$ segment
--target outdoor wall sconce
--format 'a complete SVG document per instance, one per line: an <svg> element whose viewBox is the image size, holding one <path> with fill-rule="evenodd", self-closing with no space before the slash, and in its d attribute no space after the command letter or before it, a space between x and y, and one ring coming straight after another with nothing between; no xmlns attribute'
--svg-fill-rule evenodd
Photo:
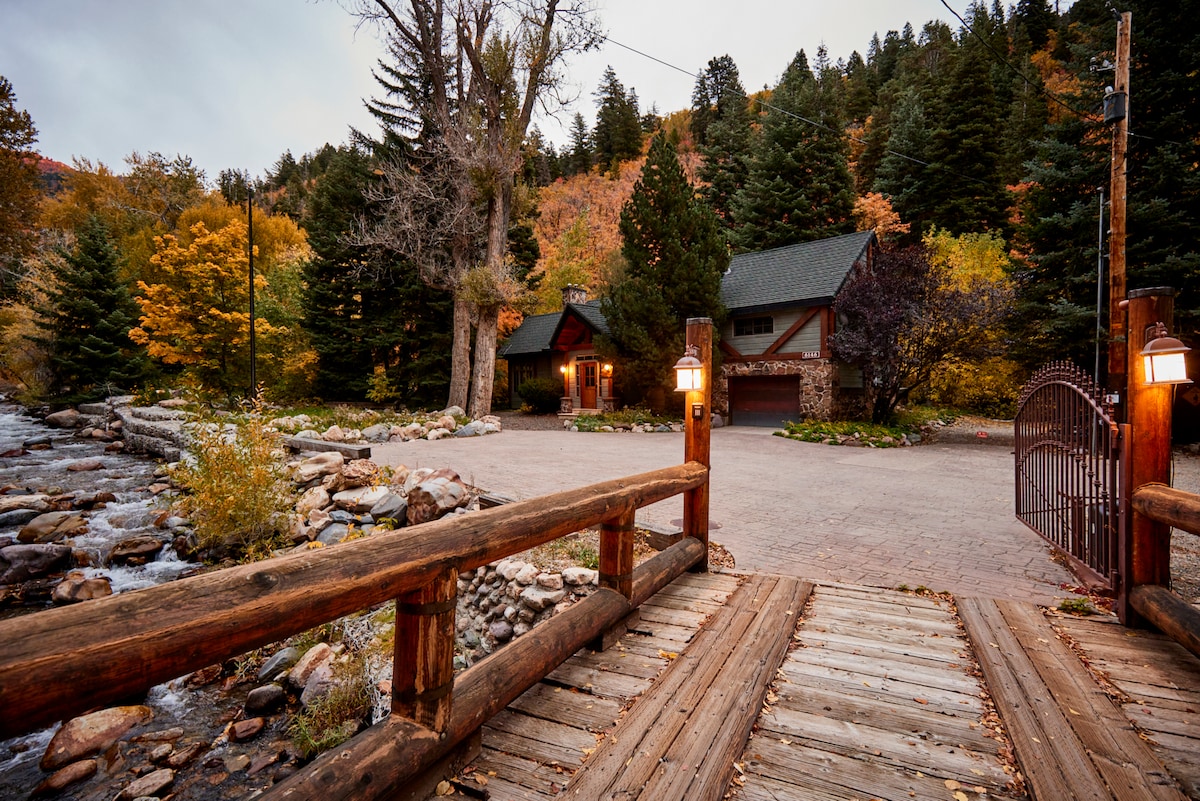
<svg viewBox="0 0 1200 801"><path fill-rule="evenodd" d="M1153 385L1188 384L1193 382L1187 377L1185 354L1190 351L1181 341L1168 335L1165 325L1160 322L1149 330L1146 344L1141 352L1144 363L1146 384Z"/></svg>
<svg viewBox="0 0 1200 801"><path fill-rule="evenodd" d="M611 375L614 366L610 363L605 363L602 368L605 375Z"/></svg>
<svg viewBox="0 0 1200 801"><path fill-rule="evenodd" d="M703 389L703 366L698 357L698 348L693 345L688 345L685 351L685 355L679 359L674 366L677 380L676 391L683 392L699 390Z"/></svg>
<svg viewBox="0 0 1200 801"><path fill-rule="evenodd" d="M564 374L565 376L568 372L568 367L565 365L560 365L560 373Z"/></svg>

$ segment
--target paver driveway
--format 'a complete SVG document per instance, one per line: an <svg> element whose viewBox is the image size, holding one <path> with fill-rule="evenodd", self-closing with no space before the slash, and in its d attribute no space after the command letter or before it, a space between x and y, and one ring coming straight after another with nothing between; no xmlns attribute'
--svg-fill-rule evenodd
<svg viewBox="0 0 1200 801"><path fill-rule="evenodd" d="M738 568L882 587L908 586L1049 604L1071 595L1059 585L1074 583L1069 573L1050 559L1047 547L1013 516L1013 458L1009 448L995 445L933 444L901 449L846 448L798 442L772 436L769 429L729 427L713 431L710 518L717 527L709 535L733 553ZM683 435L511 430L494 436L376 445L372 454L380 464L452 468L474 486L520 499L682 463ZM639 510L638 520L667 525L683 516L680 497Z"/></svg>

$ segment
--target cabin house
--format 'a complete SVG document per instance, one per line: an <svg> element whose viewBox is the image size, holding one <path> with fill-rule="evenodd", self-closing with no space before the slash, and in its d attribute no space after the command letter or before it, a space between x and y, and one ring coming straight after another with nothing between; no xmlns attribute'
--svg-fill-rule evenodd
<svg viewBox="0 0 1200 801"><path fill-rule="evenodd" d="M522 405L517 389L530 378L553 378L562 381L563 388L560 413L611 411L616 407L613 389L613 366L601 361L595 351L593 340L596 335L608 332L607 324L600 310L600 300L589 301L585 287L570 284L563 289L563 311L527 317L497 353L508 362L508 400L513 408Z"/></svg>
<svg viewBox="0 0 1200 801"><path fill-rule="evenodd" d="M713 387L713 410L727 416L731 424L780 426L784 420L827 419L857 413L865 402L860 370L837 362L828 348L828 338L837 328L831 304L855 268L869 265L878 244L873 232L868 231L734 256L722 281L722 297L729 315L719 335L720 371ZM565 288L563 311L528 317L497 354L509 364L509 402L515 407L521 404L515 389L528 378L559 376L563 382L562 412L613 409L619 402L613 395L613 366L599 361L592 343L595 335L609 331L597 301L588 301L584 288L572 285Z"/></svg>

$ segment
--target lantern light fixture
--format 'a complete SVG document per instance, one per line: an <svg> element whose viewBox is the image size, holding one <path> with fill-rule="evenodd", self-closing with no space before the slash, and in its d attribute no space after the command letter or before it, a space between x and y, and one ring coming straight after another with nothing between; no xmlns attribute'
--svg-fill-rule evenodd
<svg viewBox="0 0 1200 801"><path fill-rule="evenodd" d="M683 392L699 390L703 389L703 366L698 357L698 348L694 345L688 345L685 351L685 355L678 360L674 367L676 374L676 391Z"/></svg>
<svg viewBox="0 0 1200 801"><path fill-rule="evenodd" d="M1190 351L1181 341L1168 335L1165 325L1159 322L1148 331L1146 343L1141 352L1143 359L1146 383L1150 385L1189 384L1193 382L1187 377L1186 360L1185 354Z"/></svg>

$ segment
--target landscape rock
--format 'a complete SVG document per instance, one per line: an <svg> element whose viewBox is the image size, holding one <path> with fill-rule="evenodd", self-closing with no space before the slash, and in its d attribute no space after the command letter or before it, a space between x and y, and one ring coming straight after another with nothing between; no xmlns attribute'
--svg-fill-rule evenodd
<svg viewBox="0 0 1200 801"><path fill-rule="evenodd" d="M397 521L397 525L403 525L407 520L407 500L401 495L388 491L369 510L370 515L376 522L385 518Z"/></svg>
<svg viewBox="0 0 1200 801"><path fill-rule="evenodd" d="M45 543L43 544L16 544L0 548L0 585L17 584L60 571L70 564L72 550L71 546Z"/></svg>
<svg viewBox="0 0 1200 801"><path fill-rule="evenodd" d="M484 433L484 424L479 421L473 421L457 429L454 434L455 437L466 437L479 436Z"/></svg>
<svg viewBox="0 0 1200 801"><path fill-rule="evenodd" d="M562 577L565 584L576 587L585 586L593 583L597 580L598 572L594 570L582 567L567 567L562 572Z"/></svg>
<svg viewBox="0 0 1200 801"><path fill-rule="evenodd" d="M437 427L452 432L457 428L457 423L453 415L443 414L437 421Z"/></svg>
<svg viewBox="0 0 1200 801"><path fill-rule="evenodd" d="M52 597L56 604L68 604L81 602L109 596L113 594L110 580L105 577L96 577L88 578L81 573L73 572L55 587Z"/></svg>
<svg viewBox="0 0 1200 801"><path fill-rule="evenodd" d="M407 521L408 525L415 525L437 519L454 510L467 504L470 498L465 484L455 475L454 479L447 476L430 477L415 487L408 495Z"/></svg>
<svg viewBox="0 0 1200 801"><path fill-rule="evenodd" d="M332 519L330 513L324 509L315 509L308 513L307 523L311 533L319 533L332 523Z"/></svg>
<svg viewBox="0 0 1200 801"><path fill-rule="evenodd" d="M18 534L18 541L24 543L45 543L54 542L69 537L79 536L87 531L87 524L82 516L69 511L46 512L33 519L22 528Z"/></svg>
<svg viewBox="0 0 1200 801"><path fill-rule="evenodd" d="M566 595L566 590L548 590L534 585L525 588L520 594L520 601L531 609L539 612L561 601Z"/></svg>
<svg viewBox="0 0 1200 801"><path fill-rule="evenodd" d="M300 650L292 645L282 649L269 658L258 671L257 678L261 681L272 678L281 671L293 667L301 656Z"/></svg>
<svg viewBox="0 0 1200 801"><path fill-rule="evenodd" d="M349 528L348 524L334 522L325 527L318 533L315 541L327 545L334 545L340 543L346 536L349 532Z"/></svg>
<svg viewBox="0 0 1200 801"><path fill-rule="evenodd" d="M369 459L356 459L344 464L340 471L340 477L335 486L335 491L338 491L368 486L378 483L381 471L378 465Z"/></svg>
<svg viewBox="0 0 1200 801"><path fill-rule="evenodd" d="M339 508L355 514L363 514L369 512L375 504L391 493L386 486L361 486L339 492L332 496L333 503Z"/></svg>
<svg viewBox="0 0 1200 801"><path fill-rule="evenodd" d="M367 441L372 442L384 442L388 440L391 434L391 426L384 424L375 424L362 430L362 438Z"/></svg>
<svg viewBox="0 0 1200 801"><path fill-rule="evenodd" d="M46 416L43 422L47 425L57 428L74 428L79 424L80 416L79 412L73 409L65 409Z"/></svg>
<svg viewBox="0 0 1200 801"><path fill-rule="evenodd" d="M39 764L43 770L52 771L89 756L105 751L135 726L147 723L153 718L153 712L149 707L140 705L104 709L66 721L52 738Z"/></svg>
<svg viewBox="0 0 1200 801"><path fill-rule="evenodd" d="M442 428L436 428L429 431L425 436L426 439L430 441L436 441L453 435L450 431Z"/></svg>
<svg viewBox="0 0 1200 801"><path fill-rule="evenodd" d="M293 473L293 482L302 485L317 479L340 472L345 462L344 455L336 451L322 452L303 460L295 469Z"/></svg>
<svg viewBox="0 0 1200 801"><path fill-rule="evenodd" d="M342 442L347 438L345 433L341 427L335 424L329 427L326 431L321 434L321 439L332 442Z"/></svg>
<svg viewBox="0 0 1200 801"><path fill-rule="evenodd" d="M313 510L325 508L332 502L328 491L324 486L314 486L305 491L301 496L295 507L297 512L303 515L307 515Z"/></svg>

